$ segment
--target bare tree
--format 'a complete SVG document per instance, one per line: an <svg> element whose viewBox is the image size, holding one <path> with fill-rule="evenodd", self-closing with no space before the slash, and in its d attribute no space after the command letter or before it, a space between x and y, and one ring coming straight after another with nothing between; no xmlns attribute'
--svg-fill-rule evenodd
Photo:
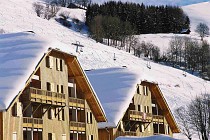
<svg viewBox="0 0 210 140"><path fill-rule="evenodd" d="M38 17L42 17L41 16L44 12L44 6L41 4L37 2L35 2L34 4L33 2L33 7Z"/></svg>
<svg viewBox="0 0 210 140"><path fill-rule="evenodd" d="M126 45L127 43L126 51L130 53L132 48L135 48L136 44L137 44L138 40L134 35L128 35L126 39L125 38Z"/></svg>
<svg viewBox="0 0 210 140"><path fill-rule="evenodd" d="M202 42L203 40L203 38L208 35L209 35L209 27L204 23L200 23L196 26L196 30L195 31L200 35Z"/></svg>
<svg viewBox="0 0 210 140"><path fill-rule="evenodd" d="M178 63L180 67L181 64L182 56L183 42L184 44L183 38L179 37L174 37L170 42L170 46L168 50L168 54L170 55L170 58L173 63L173 65L175 64L177 65Z"/></svg>
<svg viewBox="0 0 210 140"><path fill-rule="evenodd" d="M208 65L207 68L207 75L210 80L210 65Z"/></svg>
<svg viewBox="0 0 210 140"><path fill-rule="evenodd" d="M192 101L188 108L190 118L190 122L192 125L195 131L197 131L201 136L202 140L208 140L209 135L210 131L210 99L210 95L206 94L205 94L200 97L197 97L196 99Z"/></svg>
<svg viewBox="0 0 210 140"><path fill-rule="evenodd" d="M60 9L60 7L54 3L50 3L52 4L47 4L45 8L44 14L44 18L48 20L52 18L53 17L55 17L57 13Z"/></svg>
<svg viewBox="0 0 210 140"><path fill-rule="evenodd" d="M185 107L181 107L175 110L175 115L181 130L182 134L183 134L190 140L192 140L192 136L193 134L192 130L191 126L192 127L189 120L190 120L190 118L188 114L188 112Z"/></svg>

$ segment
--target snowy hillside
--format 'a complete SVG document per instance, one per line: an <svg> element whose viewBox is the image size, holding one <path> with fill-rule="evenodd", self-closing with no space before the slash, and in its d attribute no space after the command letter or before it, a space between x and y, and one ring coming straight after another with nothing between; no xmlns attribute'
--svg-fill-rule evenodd
<svg viewBox="0 0 210 140"><path fill-rule="evenodd" d="M197 25L201 22L206 23L210 28L210 2L205 2L201 3L185 6L182 7L184 11L185 12L187 13L190 19L191 23L191 31L194 31Z"/></svg>
<svg viewBox="0 0 210 140"><path fill-rule="evenodd" d="M65 27L64 27L54 20L48 20L37 17L32 7L33 0L15 0L3 1L1 0L0 5L0 28L6 31L7 33L18 32L33 30L37 35L52 41L58 40L68 46L65 51L77 55L84 69L93 69L115 67L120 67L124 66L138 68L140 73L142 73L142 79L153 82L158 83L170 107L173 111L180 106L184 105L190 102L196 95L210 91L210 83L194 76L189 74L187 74L186 78L183 74L183 71L151 62L151 69L148 68L148 60L140 59L124 51L120 50L97 43L93 40L79 33ZM166 35L162 34L157 35L146 35L142 37L146 40L150 41L165 49L170 38L174 36L173 34ZM76 52L76 47L71 43L76 43L77 40L84 46L83 50ZM73 14L72 10L72 16L83 15L82 12L85 11L80 11L81 13ZM116 56L116 60L113 60L114 52ZM60 44L58 43L58 49Z"/></svg>

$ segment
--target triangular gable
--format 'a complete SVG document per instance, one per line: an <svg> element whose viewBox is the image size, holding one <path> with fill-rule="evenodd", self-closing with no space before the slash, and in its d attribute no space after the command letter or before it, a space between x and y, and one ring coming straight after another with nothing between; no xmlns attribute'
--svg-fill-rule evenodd
<svg viewBox="0 0 210 140"><path fill-rule="evenodd" d="M150 88L151 92L151 93L157 100L158 105L160 106L161 110L164 110L164 116L166 119L173 133L180 133L180 131L171 111L161 91L158 85L158 84L151 83L143 81L142 84L142 85L146 85Z"/></svg>
<svg viewBox="0 0 210 140"><path fill-rule="evenodd" d="M106 120L105 114L99 100L94 91L89 81L80 64L76 57L76 56L68 54L69 53L62 52L58 50L52 50L52 51L60 53L62 53L65 57L67 61L69 75L75 78L76 85L80 87L81 91L84 95L84 96L88 103L98 123L99 122L105 122Z"/></svg>

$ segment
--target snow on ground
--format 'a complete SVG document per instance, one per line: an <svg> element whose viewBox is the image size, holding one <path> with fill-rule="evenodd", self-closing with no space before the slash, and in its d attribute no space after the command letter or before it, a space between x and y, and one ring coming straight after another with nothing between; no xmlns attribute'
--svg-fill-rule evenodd
<svg viewBox="0 0 210 140"><path fill-rule="evenodd" d="M194 34L194 35L189 34L191 35L179 34L164 34L158 33L160 34L146 34L138 35L136 36L140 42L144 41L146 43L151 43L159 47L160 49L160 54L162 55L168 52L166 51L168 50L170 41L176 37L180 37L184 38L186 37L197 40L198 41L200 41L200 37L198 35Z"/></svg>
<svg viewBox="0 0 210 140"><path fill-rule="evenodd" d="M186 12L190 19L191 25L191 31L195 31L197 25L202 22L202 23L206 23L209 27L210 28L210 2L205 2L201 3L185 6L182 7L184 11L185 12Z"/></svg>
<svg viewBox="0 0 210 140"><path fill-rule="evenodd" d="M156 136L142 137L141 138L137 137L119 137L115 140L177 140L175 139L165 135L156 135Z"/></svg>
<svg viewBox="0 0 210 140"><path fill-rule="evenodd" d="M142 78L149 81L153 81L159 84L160 88L164 95L173 113L173 111L180 106L185 105L191 101L195 96L205 92L210 92L210 83L206 81L192 75L183 76L183 71L151 62L151 69L147 68L148 60L140 59L122 50L120 50L97 43L93 40L79 33L65 27L64 27L54 20L52 19L48 21L48 20L37 17L35 13L32 8L32 3L36 0L8 0L6 1L0 1L0 29L3 29L7 32L20 32L25 31L32 30L39 36L51 41L51 42L57 40L62 43L66 44L65 50L66 52L75 54L78 58L84 69L96 69L127 66L128 68L132 68L138 66L139 70L138 72L142 74ZM79 41L84 46L83 51L76 52L76 47L70 44L77 42L75 41ZM161 46L159 39L155 34L148 37L152 40L156 40ZM161 34L160 38L169 38L170 35L165 35ZM60 43L55 42L54 45L60 47ZM113 60L114 52L116 56L116 60ZM4 54L4 53L0 53L1 58ZM168 45L163 44L164 48ZM198 14L197 13L198 17L203 15ZM204 18L209 19L205 15ZM5 59L1 59L2 62ZM20 72L24 72L24 70Z"/></svg>

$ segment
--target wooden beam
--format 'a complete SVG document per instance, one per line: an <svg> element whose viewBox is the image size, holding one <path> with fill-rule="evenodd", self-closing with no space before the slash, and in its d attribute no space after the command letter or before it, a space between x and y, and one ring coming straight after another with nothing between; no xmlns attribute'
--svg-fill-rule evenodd
<svg viewBox="0 0 210 140"><path fill-rule="evenodd" d="M33 109L32 115L34 115L34 114L38 109L41 105L40 103L34 111Z"/></svg>
<svg viewBox="0 0 210 140"><path fill-rule="evenodd" d="M71 76L68 78L72 79L76 79L79 78L77 79L81 78L85 78L81 75L77 75L75 76Z"/></svg>
<svg viewBox="0 0 210 140"><path fill-rule="evenodd" d="M86 100L88 100L92 98L93 96L91 93L87 92L83 94L85 95L84 96Z"/></svg>

